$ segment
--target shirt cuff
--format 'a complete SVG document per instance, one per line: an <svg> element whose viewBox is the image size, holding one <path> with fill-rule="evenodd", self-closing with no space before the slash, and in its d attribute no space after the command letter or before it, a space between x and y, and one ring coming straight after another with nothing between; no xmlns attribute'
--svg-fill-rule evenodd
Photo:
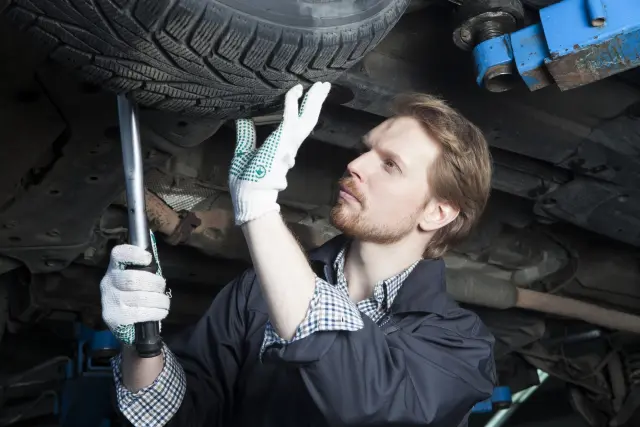
<svg viewBox="0 0 640 427"><path fill-rule="evenodd" d="M186 377L182 367L167 346L163 343L162 352L164 359L164 366L160 374L152 384L134 393L128 390L123 384L121 367L122 355L118 353L111 361L115 382L118 407L124 416L136 427L163 426L173 417L180 407L186 391Z"/></svg>
<svg viewBox="0 0 640 427"><path fill-rule="evenodd" d="M355 331L363 328L364 324L359 310L354 302L345 293L335 286L316 276L315 289L305 318L298 327L291 340L285 340L277 334L270 321L267 321L263 342L260 351L260 359L266 349L276 344L284 346L309 336L316 332L323 331Z"/></svg>

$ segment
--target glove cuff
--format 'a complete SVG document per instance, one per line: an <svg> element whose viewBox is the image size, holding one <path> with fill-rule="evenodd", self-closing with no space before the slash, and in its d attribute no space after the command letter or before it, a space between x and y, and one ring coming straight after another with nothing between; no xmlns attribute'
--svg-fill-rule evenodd
<svg viewBox="0 0 640 427"><path fill-rule="evenodd" d="M135 325L121 325L112 329L112 333L116 339L126 345L132 346L135 342ZM161 330L162 322L158 322L159 326L159 333Z"/></svg>
<svg viewBox="0 0 640 427"><path fill-rule="evenodd" d="M112 332L115 338L123 343L127 345L132 345L135 341L135 329L134 325L120 325L113 329Z"/></svg>
<svg viewBox="0 0 640 427"><path fill-rule="evenodd" d="M271 212L280 212L280 206L276 201L278 193L277 191L255 191L250 194L236 194L233 201L234 205L235 220L235 224L239 226L247 222L251 221Z"/></svg>

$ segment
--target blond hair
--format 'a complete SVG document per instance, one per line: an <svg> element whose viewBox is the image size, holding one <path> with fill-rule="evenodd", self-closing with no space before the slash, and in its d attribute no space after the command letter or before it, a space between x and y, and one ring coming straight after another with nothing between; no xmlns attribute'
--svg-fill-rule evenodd
<svg viewBox="0 0 640 427"><path fill-rule="evenodd" d="M391 108L396 116L412 117L420 122L425 130L440 146L440 154L429 170L428 181L433 196L452 205L459 210L459 215L450 223L436 231L424 253L425 258L439 258L452 247L468 236L478 221L486 205L491 190L492 160L487 142L481 130L456 110L439 98L425 94L407 93L396 98Z"/></svg>

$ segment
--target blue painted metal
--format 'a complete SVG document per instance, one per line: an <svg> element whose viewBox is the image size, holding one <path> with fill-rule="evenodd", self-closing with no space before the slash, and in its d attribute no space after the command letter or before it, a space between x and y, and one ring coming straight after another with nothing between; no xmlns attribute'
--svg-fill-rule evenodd
<svg viewBox="0 0 640 427"><path fill-rule="evenodd" d="M602 26L593 26L584 0L566 0L540 10L541 23L545 34L550 55L545 61L547 68L560 89L567 90L596 81L635 67L640 66L640 7L637 0L600 0L606 13L606 23Z"/></svg>
<svg viewBox="0 0 640 427"><path fill-rule="evenodd" d="M472 409L472 413L490 413L497 409L502 409L506 408L510 406L512 402L512 395L510 387L506 386L499 386L494 388L492 395L492 397L476 404Z"/></svg>
<svg viewBox="0 0 640 427"><path fill-rule="evenodd" d="M604 25L606 18L606 13L604 5L602 0L586 0L586 5L589 18L592 26L597 26Z"/></svg>
<svg viewBox="0 0 640 427"><path fill-rule="evenodd" d="M109 330L97 331L91 329L81 324L77 324L76 329L77 345L76 370L75 374L81 376L111 375L111 368L104 364L96 363L96 357L100 358L100 355L104 360L104 355L115 354L119 351L120 345L117 340Z"/></svg>
<svg viewBox="0 0 640 427"><path fill-rule="evenodd" d="M493 412L493 406L491 398L490 398L476 404L472 409L472 413L476 414L483 413L489 413Z"/></svg>
<svg viewBox="0 0 640 427"><path fill-rule="evenodd" d="M545 67L545 60L549 54L541 24L539 23L510 34L513 55L516 67L519 73L528 87L532 90L536 90L549 85L553 82Z"/></svg>
<svg viewBox="0 0 640 427"><path fill-rule="evenodd" d="M593 27L590 22L590 17L587 10L585 0L565 0L559 3L544 8L539 11L541 24L542 24L552 58L568 54L574 51L588 46L597 45L621 34L640 29L640 8L637 0L600 0L607 12L607 18L606 25L602 27Z"/></svg>
<svg viewBox="0 0 640 427"><path fill-rule="evenodd" d="M118 352L120 345L110 331L95 331L80 324L76 324L77 351L75 360L68 363L66 371L67 378L60 396L58 413L61 427L110 427L114 411L111 402L112 371L108 363L109 358Z"/></svg>
<svg viewBox="0 0 640 427"><path fill-rule="evenodd" d="M492 401L494 405L501 408L510 406L512 402L512 395L510 387L506 386L499 386L494 389L492 397Z"/></svg>
<svg viewBox="0 0 640 427"><path fill-rule="evenodd" d="M510 55L513 59L514 65L530 90L536 90L554 83L562 90L567 90L597 81L618 73L640 66L640 0L565 0L539 10L540 22L513 33L483 42L474 49L478 84L483 86L485 73L493 67L506 65Z"/></svg>
<svg viewBox="0 0 640 427"><path fill-rule="evenodd" d="M497 66L511 64L513 60L513 56L509 39L509 34L487 40L477 45L473 50L473 54L476 67L477 84L483 87L485 77L490 69Z"/></svg>

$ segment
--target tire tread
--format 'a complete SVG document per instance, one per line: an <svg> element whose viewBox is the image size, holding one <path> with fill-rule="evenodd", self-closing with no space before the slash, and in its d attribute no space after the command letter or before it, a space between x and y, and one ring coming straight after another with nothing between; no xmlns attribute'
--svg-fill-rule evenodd
<svg viewBox="0 0 640 427"><path fill-rule="evenodd" d="M286 27L248 16L221 4L204 0L43 0L12 0L2 14L32 35L39 46L47 50L52 58L68 67L85 79L118 93L127 93L141 105L188 114L234 118L244 116L253 108L274 104L279 95L298 82L306 84L321 79L330 81L352 66L377 45L395 24L410 1L398 0L392 3L381 13L363 22L343 26L339 28L305 29Z"/></svg>

